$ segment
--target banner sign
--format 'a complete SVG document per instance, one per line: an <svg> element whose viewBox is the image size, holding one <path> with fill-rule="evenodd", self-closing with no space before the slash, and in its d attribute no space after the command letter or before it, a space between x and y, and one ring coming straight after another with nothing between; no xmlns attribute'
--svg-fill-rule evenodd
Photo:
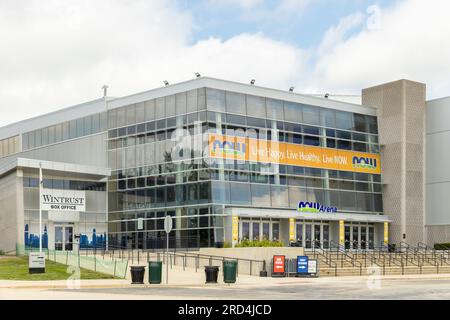
<svg viewBox="0 0 450 320"><path fill-rule="evenodd" d="M272 273L276 275L284 275L285 273L285 256L281 255L276 255L274 256L273 257L273 269Z"/></svg>
<svg viewBox="0 0 450 320"><path fill-rule="evenodd" d="M277 142L244 137L236 137L213 134L209 134L209 154L210 158L229 159L252 162L269 163L334 170L376 174L381 174L381 169L380 154L365 153L343 150L294 144L282 142Z"/></svg>
<svg viewBox="0 0 450 320"><path fill-rule="evenodd" d="M82 212L86 212L86 196L85 191L73 190L44 189L43 188L40 201L42 210L47 211L59 211Z"/></svg>
<svg viewBox="0 0 450 320"><path fill-rule="evenodd" d="M298 256L297 259L297 273L300 274L308 274L308 260L309 260L308 256Z"/></svg>
<svg viewBox="0 0 450 320"><path fill-rule="evenodd" d="M345 246L345 222L342 220L340 220L339 223L339 244L343 246L344 244Z"/></svg>
<svg viewBox="0 0 450 320"><path fill-rule="evenodd" d="M232 219L232 237L233 241L238 241L239 237L239 217L237 216L233 216Z"/></svg>
<svg viewBox="0 0 450 320"><path fill-rule="evenodd" d="M290 218L289 221L289 239L291 242L295 241L295 230L296 220L294 218Z"/></svg>
<svg viewBox="0 0 450 320"><path fill-rule="evenodd" d="M384 245L388 245L389 239L389 224L390 223L386 222L384 224Z"/></svg>
<svg viewBox="0 0 450 320"><path fill-rule="evenodd" d="M317 275L317 260L309 260L308 263L308 274L311 275Z"/></svg>

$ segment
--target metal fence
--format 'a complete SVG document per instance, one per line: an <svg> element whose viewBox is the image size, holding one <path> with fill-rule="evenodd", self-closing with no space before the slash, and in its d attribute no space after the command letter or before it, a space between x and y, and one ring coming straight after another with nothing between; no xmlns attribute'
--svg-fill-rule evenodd
<svg viewBox="0 0 450 320"><path fill-rule="evenodd" d="M206 266L221 266L224 261L231 260L237 262L237 273L253 276L259 275L260 271L266 270L266 264L264 260L257 260L229 257L210 255L206 255L197 253L179 252L169 252L168 258L167 262L167 255L162 252L160 253L156 253L156 257L157 261L162 261L164 264L169 262L169 266L181 266L184 271L187 267L196 272L201 269L201 270Z"/></svg>
<svg viewBox="0 0 450 320"><path fill-rule="evenodd" d="M109 259L101 256L84 256L79 253L81 252L59 251L55 250L43 249L47 260L70 266L77 267L109 275L120 278L126 278L128 266L128 260ZM20 245L16 245L16 255L21 256L28 256L30 252L36 252L40 249L27 247Z"/></svg>

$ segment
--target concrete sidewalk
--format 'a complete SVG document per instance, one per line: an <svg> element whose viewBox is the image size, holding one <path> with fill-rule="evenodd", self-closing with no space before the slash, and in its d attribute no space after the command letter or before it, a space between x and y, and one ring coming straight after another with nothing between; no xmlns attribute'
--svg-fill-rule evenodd
<svg viewBox="0 0 450 320"><path fill-rule="evenodd" d="M81 280L77 281L71 280L45 281L20 281L0 280L0 289L61 289L114 288L168 288L195 287L222 288L239 287L243 288L248 287L256 287L279 286L306 283L304 284L319 283L347 283L367 281L375 278L367 276L344 277L304 278L273 278L269 277L265 278L246 276L238 276L236 284L226 284L219 278L218 284L205 284L205 277L203 273L197 275L188 282L184 276L183 279L177 278L175 274L170 276L168 285L166 285L164 276L162 284L156 285L148 283L147 279L143 279L145 284L141 285L132 285L130 280L115 280L111 279L105 280ZM375 279L383 280L450 280L450 274L442 274L430 275L398 275L380 276Z"/></svg>

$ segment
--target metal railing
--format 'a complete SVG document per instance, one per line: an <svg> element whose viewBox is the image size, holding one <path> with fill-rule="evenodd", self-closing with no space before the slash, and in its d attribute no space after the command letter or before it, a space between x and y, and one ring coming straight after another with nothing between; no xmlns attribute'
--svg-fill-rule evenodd
<svg viewBox="0 0 450 320"><path fill-rule="evenodd" d="M338 264L334 261L332 259L330 251L322 249L323 248L318 248L314 245L312 249L312 253L315 259L316 259L323 262L330 268L334 270L334 273L336 277L338 274Z"/></svg>
<svg viewBox="0 0 450 320"><path fill-rule="evenodd" d="M237 272L242 274L257 275L259 271L266 271L266 261L262 260L258 260L241 258L230 257L211 255L207 255L198 253L186 252L169 252L168 257L169 261L167 261L167 254L163 252L157 252L156 257L157 261L161 261L165 264L168 263L171 268L178 265L182 267L185 270L190 267L197 272L203 266L212 266L216 262L223 263L224 261L231 260L237 261Z"/></svg>

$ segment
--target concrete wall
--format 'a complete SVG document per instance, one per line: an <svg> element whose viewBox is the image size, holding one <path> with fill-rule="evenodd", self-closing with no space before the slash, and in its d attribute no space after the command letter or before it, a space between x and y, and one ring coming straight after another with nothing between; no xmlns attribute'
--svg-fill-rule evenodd
<svg viewBox="0 0 450 320"><path fill-rule="evenodd" d="M16 252L16 243L23 244L24 240L23 233L24 226L23 225L23 193L21 173L20 171L14 171L14 172L4 177L0 181L0 249L8 253Z"/></svg>
<svg viewBox="0 0 450 320"><path fill-rule="evenodd" d="M269 267L274 255L284 255L288 258L295 258L304 254L304 249L300 247L283 247L277 248L266 247L262 248L220 248L222 249L214 248L201 248L199 253L203 255L211 255L223 257L236 258L256 260L262 260L266 261L267 269Z"/></svg>
<svg viewBox="0 0 450 320"><path fill-rule="evenodd" d="M450 97L427 102L427 122L426 139L427 149L426 168L427 172L426 177L426 195L427 199L426 208L426 220L427 244L432 245L435 243L450 242L450 165L450 150L448 147L450 144Z"/></svg>
<svg viewBox="0 0 450 320"><path fill-rule="evenodd" d="M378 119L381 150L381 162L384 186L383 191L383 206L384 212L393 221L390 227L390 242L396 242L405 241L412 244L425 241L424 227L425 223L425 174L424 170L425 158L425 108L426 88L424 84L405 80L402 80L370 88L364 89L362 93L362 104L376 107Z"/></svg>

